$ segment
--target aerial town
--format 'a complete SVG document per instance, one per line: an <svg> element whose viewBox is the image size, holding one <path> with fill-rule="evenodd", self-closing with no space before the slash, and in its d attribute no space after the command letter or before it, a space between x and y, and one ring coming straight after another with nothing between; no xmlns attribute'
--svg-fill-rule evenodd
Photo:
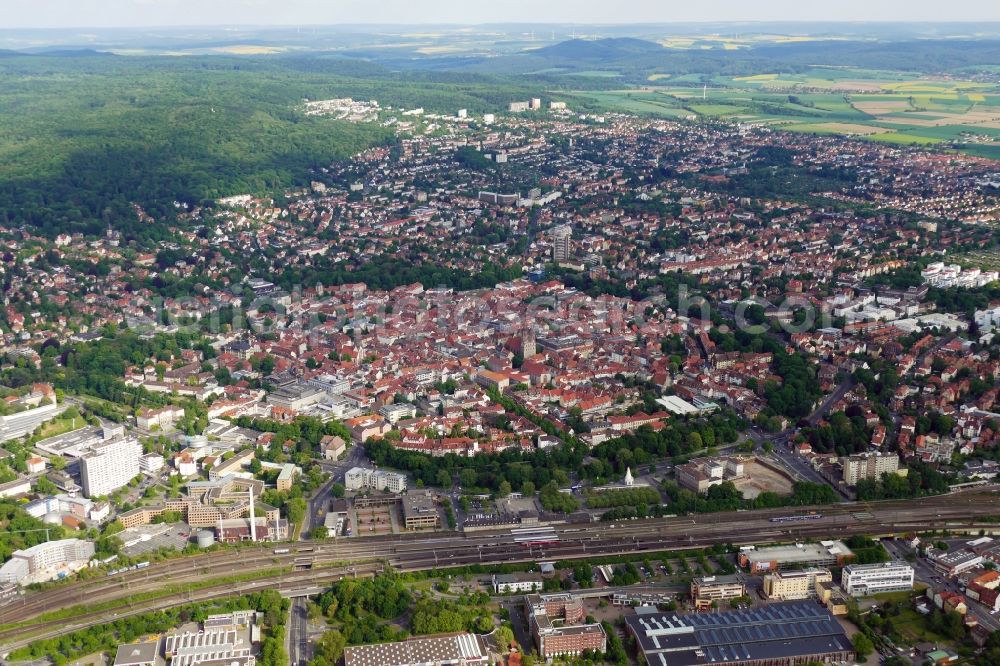
<svg viewBox="0 0 1000 666"><path fill-rule="evenodd" d="M274 196L236 192L199 204L177 201L171 225L135 204L138 220L164 228L155 243L142 243L110 225L101 236L64 232L51 237L0 219L3 306L0 310L0 645L4 662L133 666L364 666L584 664L696 665L987 664L1000 649L1000 446L1000 163L985 157L829 135L806 135L755 122L695 123L620 112L585 112L541 90L479 114L460 107L447 114L348 97L306 101L304 114L390 130L394 141L328 163Z"/></svg>

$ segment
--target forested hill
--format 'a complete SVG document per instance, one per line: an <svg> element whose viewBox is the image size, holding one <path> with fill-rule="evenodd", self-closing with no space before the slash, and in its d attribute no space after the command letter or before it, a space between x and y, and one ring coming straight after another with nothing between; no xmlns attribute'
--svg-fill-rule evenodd
<svg viewBox="0 0 1000 666"><path fill-rule="evenodd" d="M48 235L64 232L101 233L110 224L130 237L149 240L164 232L165 225L139 224L132 204L140 205L157 220L169 220L176 214L175 201L195 204L233 194L278 192L292 185L308 183L311 170L391 138L390 132L377 124L353 124L303 115L298 109L304 98L318 99L344 96L452 112L462 106L477 111L494 108L527 91L482 75L393 74L376 65L337 58L260 58L59 57L23 55L0 59L0 223L9 226L27 224Z"/></svg>

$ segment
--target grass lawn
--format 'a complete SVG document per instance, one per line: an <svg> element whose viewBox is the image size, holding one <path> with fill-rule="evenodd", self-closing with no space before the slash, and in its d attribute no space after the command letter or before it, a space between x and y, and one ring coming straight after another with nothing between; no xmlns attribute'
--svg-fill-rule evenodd
<svg viewBox="0 0 1000 666"><path fill-rule="evenodd" d="M41 426L41 438L43 439L60 435L86 426L87 422L80 415L73 418L66 418L60 417L47 422Z"/></svg>

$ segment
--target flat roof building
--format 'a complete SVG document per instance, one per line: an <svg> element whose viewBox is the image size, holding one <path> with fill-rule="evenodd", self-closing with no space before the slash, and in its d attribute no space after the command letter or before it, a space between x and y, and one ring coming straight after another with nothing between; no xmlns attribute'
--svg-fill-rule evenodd
<svg viewBox="0 0 1000 666"><path fill-rule="evenodd" d="M817 583L825 583L832 582L832 574L827 568L808 568L803 570L777 571L767 574L764 578L763 590L768 599L787 600L799 600L817 596Z"/></svg>
<svg viewBox="0 0 1000 666"><path fill-rule="evenodd" d="M402 507L405 527L409 530L418 529L433 529L440 526L440 518L438 510L432 496L426 492L409 492L403 495Z"/></svg>
<svg viewBox="0 0 1000 666"><path fill-rule="evenodd" d="M848 565L842 570L841 587L846 593L852 596L863 596L885 592L906 591L913 589L915 574L913 566L901 561L890 562L873 564Z"/></svg>
<svg viewBox="0 0 1000 666"><path fill-rule="evenodd" d="M814 661L824 663L832 661L851 662L855 658L853 647L842 626L827 609L812 602L788 602L746 610L686 615L660 612L652 608L639 608L635 615L625 617L628 629L635 638L644 663L648 666L695 666L703 664L717 666L793 666Z"/></svg>
<svg viewBox="0 0 1000 666"><path fill-rule="evenodd" d="M126 485L135 477L140 474L139 458L143 455L143 448L136 439L128 437L99 442L93 446L91 450L80 459L81 482L86 497L104 496Z"/></svg>
<svg viewBox="0 0 1000 666"><path fill-rule="evenodd" d="M144 642L123 644L118 646L113 666L153 666L157 659L159 648L159 638Z"/></svg>
<svg viewBox="0 0 1000 666"><path fill-rule="evenodd" d="M712 576L693 578L691 582L691 596L696 608L700 610L710 607L712 603L746 596L746 587L739 575Z"/></svg>
<svg viewBox="0 0 1000 666"><path fill-rule="evenodd" d="M740 556L740 565L749 568L752 573L756 573L794 566L832 566L843 565L853 558L853 552L841 541L823 541L813 544L798 543L791 545L770 547L741 551Z"/></svg>
<svg viewBox="0 0 1000 666"><path fill-rule="evenodd" d="M600 623L584 623L585 613L582 602L571 594L560 593L543 595L531 594L525 596L525 611L529 621L529 626L540 655L547 660L554 657L578 655L587 650L603 652L607 649L605 631Z"/></svg>
<svg viewBox="0 0 1000 666"><path fill-rule="evenodd" d="M415 638L399 642L346 647L344 651L344 666L428 666L484 666L489 663L488 652L483 637L468 633L450 635Z"/></svg>

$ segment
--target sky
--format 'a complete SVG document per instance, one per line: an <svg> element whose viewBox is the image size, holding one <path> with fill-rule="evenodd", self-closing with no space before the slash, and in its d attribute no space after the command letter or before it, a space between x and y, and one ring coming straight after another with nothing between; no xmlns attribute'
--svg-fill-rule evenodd
<svg viewBox="0 0 1000 666"><path fill-rule="evenodd" d="M1000 21L1000 2L994 0L732 0L507 0L1 0L0 5L0 28L146 27L212 25L320 25L352 23L412 24L429 23L473 24L497 22L554 23L658 23L704 21L726 22L733 21Z"/></svg>

